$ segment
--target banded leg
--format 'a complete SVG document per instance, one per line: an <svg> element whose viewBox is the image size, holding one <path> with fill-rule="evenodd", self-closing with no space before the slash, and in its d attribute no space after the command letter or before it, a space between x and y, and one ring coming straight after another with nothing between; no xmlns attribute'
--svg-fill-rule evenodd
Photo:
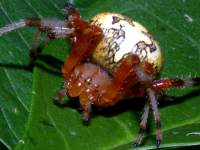
<svg viewBox="0 0 200 150"><path fill-rule="evenodd" d="M35 34L32 41L32 48L30 49L37 49L37 42L41 34L41 31L39 30L38 29L35 33Z"/></svg>
<svg viewBox="0 0 200 150"><path fill-rule="evenodd" d="M69 19L69 26L75 30L72 36L72 48L71 52L69 56L66 60L63 67L62 68L62 72L66 80L68 78L71 72L74 68L76 66L82 61L87 59L92 53L95 49L98 43L99 43L103 36L102 33L102 29L96 26L92 25L88 22L81 19L81 17L79 13L73 6L70 2L67 2L65 6L65 10L69 15L67 22Z"/></svg>
<svg viewBox="0 0 200 150"><path fill-rule="evenodd" d="M133 78L132 78L133 80L131 81L135 81L134 78L136 75L135 75L133 70L134 70L136 65L139 65L140 61L137 55L130 54L125 58L124 59L120 65L117 70L113 75L112 83L108 87L106 91L110 91L108 92L106 92L104 96L104 99L108 99L106 101L112 100L114 104L115 103L118 101L118 97L120 97L120 92L121 94L124 93L120 90L123 89L124 84L129 77L132 76ZM134 85L134 82L133 83Z"/></svg>
<svg viewBox="0 0 200 150"><path fill-rule="evenodd" d="M159 147L161 142L162 135L161 134L161 128L160 115L158 109L157 97L155 91L153 89L149 88L147 88L147 94L149 98L150 103L153 113L155 121L156 127L156 146Z"/></svg>
<svg viewBox="0 0 200 150"><path fill-rule="evenodd" d="M53 98L54 102L57 104L61 104L61 105L66 103L67 102L63 99L66 95L66 90L67 89L63 88L62 89L61 88Z"/></svg>
<svg viewBox="0 0 200 150"><path fill-rule="evenodd" d="M165 79L157 80L153 81L152 87L157 91L161 91L166 90L172 87L182 87L195 86L199 86L200 84L200 77L195 77L197 78L185 79L186 80L178 79Z"/></svg>
<svg viewBox="0 0 200 150"><path fill-rule="evenodd" d="M22 19L22 20L15 22L12 23L4 27L0 28L0 36L9 32L22 28L26 26L32 26L37 28L37 31L33 39L32 46L32 48L30 52L30 65L32 65L36 56L40 53L43 47L47 44L50 39L61 38L71 37L74 32L74 29L72 29L67 21L50 20L46 19ZM38 46L36 43L42 32L47 33L47 35L43 42Z"/></svg>
<svg viewBox="0 0 200 150"><path fill-rule="evenodd" d="M146 129L147 123L149 112L149 103L147 100L144 106L143 113L141 119L140 125L140 129L135 142L133 145L133 147L136 147L141 144L142 139L145 131Z"/></svg>
<svg viewBox="0 0 200 150"><path fill-rule="evenodd" d="M82 115L83 122L86 124L88 124L90 118L90 114L92 109L92 105L93 104L89 103L86 105L82 105L83 110Z"/></svg>
<svg viewBox="0 0 200 150"><path fill-rule="evenodd" d="M47 35L42 42L38 45L37 46L37 41L41 33L40 31L37 31L33 39L32 44L32 48L31 48L29 56L30 56L30 65L33 64L38 55L42 52L42 50L47 44L50 40L50 39Z"/></svg>
<svg viewBox="0 0 200 150"><path fill-rule="evenodd" d="M64 10L66 17L67 20L71 18L69 17L73 17L73 19L76 18L80 19L80 15L78 11L76 10L71 1L69 1L65 4L64 9Z"/></svg>
<svg viewBox="0 0 200 150"><path fill-rule="evenodd" d="M119 96L118 93L122 93L120 90L122 89L124 82L125 84L126 79L133 75L135 73L136 78L137 76L137 81L138 81L146 88L146 92L148 97L148 100L153 111L154 116L156 124L156 130L157 128L156 135L156 143L157 147L159 147L161 140L161 134L160 127L161 129L160 116L158 110L157 101L157 97L155 92L152 88L152 76L146 73L146 69L145 71L141 65L140 67L140 62L138 56L129 54L125 59L124 59L113 77L113 81L111 85L107 90L108 91L106 97L107 99L111 99L114 100ZM144 131L141 131L141 132L137 138L136 142L137 143L133 145L136 146L141 143L142 135ZM144 121L143 119L142 125L146 123L147 116L145 113ZM144 113L148 112L149 110L148 106L146 106L145 109ZM143 127L141 127L142 129L140 130L143 130Z"/></svg>
<svg viewBox="0 0 200 150"><path fill-rule="evenodd" d="M91 102L88 98L88 95L86 94L84 94L79 97L80 99L80 103L82 110L82 118L83 122L87 125L89 123L90 115L90 114L92 110L92 100Z"/></svg>
<svg viewBox="0 0 200 150"><path fill-rule="evenodd" d="M122 90L123 88L128 89L132 87L139 82L140 83L144 85L144 87L149 87L151 86L152 76L151 76L145 72L142 65L141 67L140 60L137 55L131 54L130 54L125 58L124 58L116 71L115 73L114 71L112 82L108 87L106 91L110 91L105 93L104 98L105 101L112 101L114 105L117 102L121 96L120 94L124 94ZM139 97L144 95L145 94L143 91L139 90L136 92L135 92L133 96L135 97ZM127 81L131 80L131 82L129 82Z"/></svg>
<svg viewBox="0 0 200 150"><path fill-rule="evenodd" d="M84 60L86 60L92 53L95 49L98 44L102 38L103 37L102 33L102 29L96 26L92 25L88 22L86 22L82 20L75 20L73 26L75 27L72 27L78 30L76 31L75 29L75 38L76 39L72 40L72 49L69 56L68 57L64 63L64 65L62 68L62 72L66 80L69 76L72 70ZM79 33L76 33L77 32Z"/></svg>
<svg viewBox="0 0 200 150"><path fill-rule="evenodd" d="M146 90L149 102L152 109L155 121L156 127L156 145L158 148L161 142L161 129L160 131L161 126L160 119L160 115L158 109L157 100L157 96L154 90L151 88L152 84L152 77L151 77L145 73L144 69L141 67L136 67L135 69L137 76L138 74L139 80L142 84L143 83L146 88Z"/></svg>
<svg viewBox="0 0 200 150"><path fill-rule="evenodd" d="M135 67L137 68L135 69L138 76L141 83L143 83L146 88L147 88L146 90L150 104L150 105L152 109L155 121L156 127L156 145L158 148L161 142L161 129L160 131L161 126L160 119L160 115L158 109L157 100L157 96L154 90L150 88L152 84L152 78L145 73L143 69L144 68L139 67Z"/></svg>

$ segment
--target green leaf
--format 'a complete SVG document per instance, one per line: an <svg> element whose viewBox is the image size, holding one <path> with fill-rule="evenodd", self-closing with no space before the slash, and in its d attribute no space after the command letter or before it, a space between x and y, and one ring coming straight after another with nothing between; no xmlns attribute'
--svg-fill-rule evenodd
<svg viewBox="0 0 200 150"><path fill-rule="evenodd" d="M24 65L28 63L28 51L31 41L31 36L34 34L32 29L26 28L17 32L6 35L0 38L0 48L2 52L0 60L3 65L0 70L1 89L0 92L0 106L1 110L0 119L0 136L1 140L8 148L13 149L17 142L19 142L16 149L86 149L96 150L109 149L118 150L131 149L131 144L137 135L140 115L140 110L137 106L138 102L127 102L127 104L119 105L108 110L95 111L89 126L83 125L81 119L81 113L78 109L78 102L74 100L68 100L73 106L63 107L58 107L52 102L52 98L63 83L62 77L49 71L52 70L55 72L59 69L60 61L52 60L54 67L49 66L43 62L39 62L43 67L34 69L31 109L23 140L21 139L24 131L25 124L30 107L31 91L31 73L15 67L10 67L4 64ZM165 65L161 74L162 77L177 77L200 76L200 35L199 26L200 22L199 11L200 2L193 0L189 1L179 0L155 0L151 1L142 0L138 1L134 0L89 0L77 0L75 4L82 14L83 18L88 19L98 13L108 11L117 12L133 18L144 25L155 37L163 50ZM183 146L200 145L200 109L200 96L199 88L187 88L185 89L173 89L168 92L168 95L177 96L171 104L163 104L160 109L162 122L163 140L161 147L174 147ZM33 17L38 16L44 18L63 18L61 11L65 2L49 0L47 4L46 1L31 0L27 1L14 0L0 1L1 20L0 25L2 26L11 21L17 20L26 17ZM44 54L48 54L58 59L63 61L69 50L68 44L63 40L57 40L49 43L44 50ZM150 118L150 130L139 149L155 149L154 125L153 118ZM134 106L126 106L130 104ZM18 113L16 117L16 109Z"/></svg>
<svg viewBox="0 0 200 150"><path fill-rule="evenodd" d="M22 138L24 134L25 127L28 117L30 111L31 103L32 77L32 72L27 66L29 62L29 51L31 44L32 39L35 30L29 27L4 35L0 37L0 49L1 53L0 58L0 80L1 84L0 89L0 140L7 148L12 149L19 143L22 142ZM42 2L38 1L5 0L7 1L0 0L0 27L23 18L38 17L43 17L53 16L56 18L63 17L60 9L64 4L64 0L60 5L51 1L47 7L45 1ZM50 8L54 11L49 11ZM0 149L3 147L1 145Z"/></svg>
<svg viewBox="0 0 200 150"><path fill-rule="evenodd" d="M10 149L14 148L21 139L24 133L25 124L27 120L30 109L31 90L32 84L32 73L28 69L26 64L28 64L28 50L30 46L31 38L30 33L25 30L21 31L14 32L4 36L0 37L0 49L1 53L0 58L0 84L1 82L0 91L0 140L6 147ZM0 1L0 26L2 26L20 18L25 17L19 13L14 9L12 1ZM22 8L16 7L19 11Z"/></svg>

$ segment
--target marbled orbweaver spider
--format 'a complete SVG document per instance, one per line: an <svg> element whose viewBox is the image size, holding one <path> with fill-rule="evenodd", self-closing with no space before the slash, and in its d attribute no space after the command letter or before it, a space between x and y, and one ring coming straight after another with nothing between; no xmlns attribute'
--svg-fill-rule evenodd
<svg viewBox="0 0 200 150"><path fill-rule="evenodd" d="M72 46L71 52L62 67L62 72L65 81L64 90L61 90L55 98L58 102L66 94L72 97L79 97L81 105L83 109L83 120L88 121L89 119L92 105L100 107L108 107L114 105L118 102L127 99L132 99L136 100L137 97L146 97L146 101L144 107L143 114L141 118L140 129L139 133L134 144L135 147L141 143L142 137L146 128L148 115L151 107L155 119L156 127L156 144L158 148L161 142L160 117L158 109L158 97L162 91L172 87L193 86L200 85L200 78L198 77L184 80L180 79L164 79L156 80L156 78L161 69L163 64L162 59L162 52L158 44L154 39L142 25L125 16L115 13L101 13L92 18L89 22L82 20L78 11L74 8L72 4L67 3L65 9L68 14L67 19L63 21L44 19L24 19L4 27L0 28L0 35L25 26L35 26L38 30L33 41L31 52L31 57L36 57L38 53L35 42L43 31L48 34L41 45L46 45L49 40L57 38L70 38Z"/></svg>

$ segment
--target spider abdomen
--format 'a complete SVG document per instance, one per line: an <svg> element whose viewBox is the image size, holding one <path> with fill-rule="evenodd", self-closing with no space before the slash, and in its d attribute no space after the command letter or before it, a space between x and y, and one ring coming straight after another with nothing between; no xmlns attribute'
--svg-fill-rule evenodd
<svg viewBox="0 0 200 150"><path fill-rule="evenodd" d="M147 62L152 65L155 73L159 72L162 66L162 53L160 48L158 44L154 39L142 25L136 22L129 18L119 14L113 13L102 13L95 16L91 19L91 23L100 27L103 31L104 38L100 42L96 48L92 56L93 61L101 65L105 68L111 73L115 72L117 68L124 58L131 53L139 56L141 62Z"/></svg>

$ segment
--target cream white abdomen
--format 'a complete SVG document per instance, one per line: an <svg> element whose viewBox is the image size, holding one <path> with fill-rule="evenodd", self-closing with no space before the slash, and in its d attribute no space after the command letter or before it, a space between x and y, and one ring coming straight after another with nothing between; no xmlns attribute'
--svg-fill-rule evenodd
<svg viewBox="0 0 200 150"><path fill-rule="evenodd" d="M114 13L102 13L95 16L91 19L91 23L98 26L102 28L104 37L95 50L92 57L94 61L106 68L111 72L115 71L115 70L120 63L122 59L131 53L135 54L139 56L141 62L145 61L153 65L154 71L155 73L159 72L162 66L162 53L160 48L158 44L143 26L127 17Z"/></svg>

